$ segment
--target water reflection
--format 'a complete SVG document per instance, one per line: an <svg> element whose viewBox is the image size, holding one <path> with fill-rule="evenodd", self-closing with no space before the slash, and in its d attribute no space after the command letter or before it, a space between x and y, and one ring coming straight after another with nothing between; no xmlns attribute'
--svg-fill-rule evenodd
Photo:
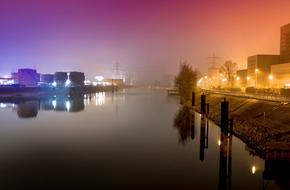
<svg viewBox="0 0 290 190"><path fill-rule="evenodd" d="M209 132L208 125L208 119L206 119L204 115L201 116L200 131L200 155L199 153L200 157L200 161L203 161L205 156L205 148L208 148L208 130Z"/></svg>
<svg viewBox="0 0 290 190"><path fill-rule="evenodd" d="M19 118L32 118L37 117L39 106L39 101L27 101L19 103L17 109L17 113Z"/></svg>
<svg viewBox="0 0 290 190"><path fill-rule="evenodd" d="M218 189L221 190L230 190L231 188L231 183L232 163L232 135L229 136L221 131L220 137L220 141L219 162L219 182Z"/></svg>
<svg viewBox="0 0 290 190"><path fill-rule="evenodd" d="M248 171L248 174L239 174L235 178L245 178L259 179L259 184L251 189L290 189L290 147L288 141L277 145L277 142L271 142L271 146L265 148L265 152L257 156L257 152L247 146L245 150L248 154L244 157L240 157L240 150L236 148L241 146L237 146L237 142L243 144L237 138L223 131L213 124L213 128L210 129L209 121L205 115L194 113L190 107L184 106L178 110L174 119L174 126L178 131L178 138L182 145L192 144L197 144L198 146L190 145L199 149L199 162L206 162L206 151L208 148L211 153L215 147L209 148L209 139L210 137L209 130L213 130L211 137L218 137L219 140L212 139L213 143L218 144L218 156L217 154L218 162L218 181L216 189L223 190L237 189L241 184L233 186L232 176L239 170ZM242 160L249 160L249 170L245 168L241 170L238 165L233 166L233 139L235 139L235 149L237 149L234 157L236 161L234 163L239 162ZM199 135L199 140L195 141L195 135ZM195 125L199 125L198 129L196 134ZM209 158L208 161L210 161L215 158ZM214 171L210 171L211 174Z"/></svg>
<svg viewBox="0 0 290 190"><path fill-rule="evenodd" d="M192 121L192 114L193 116L192 108L188 106L182 106L176 115L174 121L174 125L177 130L178 130L179 136L179 140L181 144L185 145L187 141L188 141L190 137L193 139L194 139L194 124Z"/></svg>
<svg viewBox="0 0 290 190"><path fill-rule="evenodd" d="M265 158L263 176L263 189L268 189L268 183L272 181L276 181L277 184L284 189L290 189L290 180L289 182L290 176L290 147L285 148L287 149L281 150L276 150L271 148L267 148L265 154ZM282 146L284 145L280 145L280 147Z"/></svg>
<svg viewBox="0 0 290 190"><path fill-rule="evenodd" d="M94 102L96 106L104 105L106 96L105 92L100 92L95 94L88 94L72 95L74 96L68 95L56 95L47 97L33 98L35 99L25 98L12 98L1 100L0 104L0 108L4 109L10 108L17 111L18 118L36 118L40 110L45 111L69 112L80 112L84 110L86 106L87 106Z"/></svg>

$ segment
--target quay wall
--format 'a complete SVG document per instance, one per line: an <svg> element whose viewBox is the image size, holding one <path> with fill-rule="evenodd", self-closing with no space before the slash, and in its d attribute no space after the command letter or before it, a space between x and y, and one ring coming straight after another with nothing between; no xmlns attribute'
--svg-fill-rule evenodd
<svg viewBox="0 0 290 190"><path fill-rule="evenodd" d="M218 125L220 125L221 102L226 98L229 103L229 118L234 118L234 134L246 143L250 147L262 152L270 145L278 142L285 143L290 143L290 104L279 102L267 101L233 96L217 94L212 94L206 93L206 101L209 105L209 112L208 117L212 120ZM195 110L200 112L200 97L201 93L197 93L195 97Z"/></svg>

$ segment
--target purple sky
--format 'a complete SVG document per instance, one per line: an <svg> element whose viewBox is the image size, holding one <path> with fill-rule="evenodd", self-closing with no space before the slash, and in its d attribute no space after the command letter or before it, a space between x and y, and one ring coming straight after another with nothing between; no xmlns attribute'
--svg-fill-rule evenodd
<svg viewBox="0 0 290 190"><path fill-rule="evenodd" d="M140 78L155 78L164 74L178 72L179 60L188 60L197 68L202 71L206 70L208 61L207 57L214 53L221 58L220 62L230 59L237 62L240 68L245 67L247 56L259 53L279 53L279 27L290 22L290 1L284 0L275 0L256 1L252 0L234 1L160 0L0 0L0 75L14 71L20 67L30 67L38 69L41 73L48 73L63 70L67 71L78 70L85 72L89 79L98 74L109 76L113 74L113 66L118 61L122 69Z"/></svg>

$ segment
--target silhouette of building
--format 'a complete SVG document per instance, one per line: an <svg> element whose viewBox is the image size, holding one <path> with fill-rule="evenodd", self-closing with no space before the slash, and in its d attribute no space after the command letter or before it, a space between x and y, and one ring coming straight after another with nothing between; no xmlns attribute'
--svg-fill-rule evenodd
<svg viewBox="0 0 290 190"><path fill-rule="evenodd" d="M282 26L280 30L280 51L281 59L281 63L289 63L290 61L290 22L289 24Z"/></svg>
<svg viewBox="0 0 290 190"><path fill-rule="evenodd" d="M69 75L69 79L71 83L71 86L84 86L85 76L85 74L81 72L70 72Z"/></svg>

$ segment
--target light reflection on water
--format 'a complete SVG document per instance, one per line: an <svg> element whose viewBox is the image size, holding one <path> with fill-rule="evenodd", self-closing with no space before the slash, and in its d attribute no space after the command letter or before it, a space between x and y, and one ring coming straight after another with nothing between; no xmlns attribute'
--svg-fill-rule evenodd
<svg viewBox="0 0 290 190"><path fill-rule="evenodd" d="M54 96L37 100L25 100L10 102L2 102L4 108L0 110L0 118L2 122L0 129L0 187L12 186L16 180L22 186L30 183L35 185L60 184L65 187L74 187L78 186L107 189L230 189L287 189L289 185L289 164L276 161L265 161L236 137L224 135L217 126L202 115L196 113L192 115L189 110L180 106L176 97L168 97L163 91L138 91L132 90L113 93L102 93L73 96ZM46 182L42 178L50 178ZM20 118L32 118L24 120Z"/></svg>

